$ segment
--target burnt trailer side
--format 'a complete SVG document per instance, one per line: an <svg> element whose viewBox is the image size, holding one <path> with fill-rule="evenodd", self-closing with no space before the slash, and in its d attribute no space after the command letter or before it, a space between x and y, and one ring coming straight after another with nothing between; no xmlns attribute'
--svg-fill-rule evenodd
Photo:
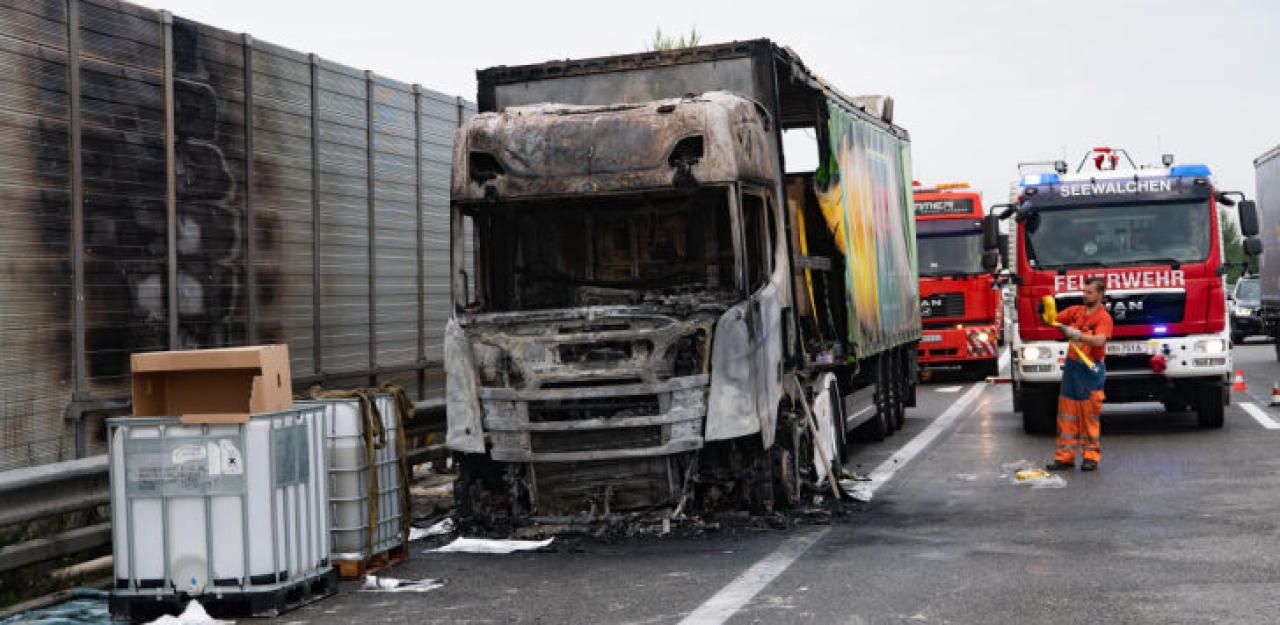
<svg viewBox="0 0 1280 625"><path fill-rule="evenodd" d="M0 148L0 192L6 199L0 212L0 340L7 348L0 366L0 470L75 458L105 451L103 417L129 411L128 360L132 352L287 342L298 387L316 383L345 387L393 380L418 397L439 396L442 331L447 315L447 184L453 132L475 107L462 100L161 12L114 0L37 0L0 6L0 123L7 127Z"/></svg>

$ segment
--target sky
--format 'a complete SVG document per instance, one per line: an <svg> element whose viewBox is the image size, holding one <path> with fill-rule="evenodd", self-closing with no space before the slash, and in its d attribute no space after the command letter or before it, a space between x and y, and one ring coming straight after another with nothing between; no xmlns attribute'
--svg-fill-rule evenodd
<svg viewBox="0 0 1280 625"><path fill-rule="evenodd" d="M969 181L991 203L1006 201L1020 161L1066 159L1073 166L1094 146L1125 148L1140 163L1159 163L1161 153L1173 153L1178 162L1209 164L1221 189L1254 193L1253 159L1280 142L1280 27L1280 2L1232 0L1198 1L1111 0L1107 1L975 0L788 2L655 0L621 3L567 1L412 2L389 0L141 0L142 4L348 65L474 100L476 68L642 51L658 27L673 34L696 28L705 43L767 37L796 51L811 69L847 94L888 94L895 98L895 122L911 132L914 177L922 182ZM809 154L794 155L788 141L788 162L800 162Z"/></svg>

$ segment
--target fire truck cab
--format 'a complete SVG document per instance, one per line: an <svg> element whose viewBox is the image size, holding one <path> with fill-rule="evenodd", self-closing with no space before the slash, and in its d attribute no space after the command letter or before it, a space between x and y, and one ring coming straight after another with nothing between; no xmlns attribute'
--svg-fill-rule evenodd
<svg viewBox="0 0 1280 625"><path fill-rule="evenodd" d="M981 378L997 375L1000 350L1003 343L1003 314L1002 295L990 272L996 261L993 255L984 252L983 233L984 209L980 193L970 189L968 183L946 183L926 187L917 182L913 186L914 196L920 289L922 336L917 352L917 361L922 369L958 370Z"/></svg>

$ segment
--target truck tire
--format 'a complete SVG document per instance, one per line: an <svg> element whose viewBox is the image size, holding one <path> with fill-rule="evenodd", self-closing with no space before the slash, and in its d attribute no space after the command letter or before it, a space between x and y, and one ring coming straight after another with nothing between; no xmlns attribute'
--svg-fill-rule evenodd
<svg viewBox="0 0 1280 625"><path fill-rule="evenodd" d="M892 391L890 406L891 424L895 431L902 429L905 424L905 408L907 388L906 376L902 375L904 368L901 364L905 359L899 349L891 360L891 374L890 379Z"/></svg>
<svg viewBox="0 0 1280 625"><path fill-rule="evenodd" d="M999 359L992 359L984 362L980 367L981 371L980 380L984 380L989 377L995 377L999 375Z"/></svg>
<svg viewBox="0 0 1280 625"><path fill-rule="evenodd" d="M1196 407L1198 426L1205 429L1220 429L1224 426L1225 404L1224 398L1225 392L1225 385L1215 385L1207 385L1200 391Z"/></svg>
<svg viewBox="0 0 1280 625"><path fill-rule="evenodd" d="M1057 396L1049 391L1028 389L1023 391L1022 409L1024 431L1028 434L1038 435L1056 433L1057 427L1056 419L1057 415Z"/></svg>
<svg viewBox="0 0 1280 625"><path fill-rule="evenodd" d="M876 377L874 395L874 404L875 415L856 430L856 434L861 438L875 442L882 441L893 432L888 408L889 398L887 372L884 366L885 358L878 358L875 366Z"/></svg>
<svg viewBox="0 0 1280 625"><path fill-rule="evenodd" d="M914 350L910 349L908 352L907 361L903 377L907 386L907 391L904 405L908 408L913 408L917 407L917 384L919 377L919 369Z"/></svg>

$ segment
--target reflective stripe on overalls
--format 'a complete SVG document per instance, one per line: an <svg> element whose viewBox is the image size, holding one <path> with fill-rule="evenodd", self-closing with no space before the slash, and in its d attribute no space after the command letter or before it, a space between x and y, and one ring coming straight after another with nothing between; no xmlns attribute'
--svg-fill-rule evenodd
<svg viewBox="0 0 1280 625"><path fill-rule="evenodd" d="M1096 371L1076 359L1066 359L1058 403L1056 461L1074 464L1077 446L1081 449L1083 460L1100 462L1100 417L1104 395L1105 365L1096 362Z"/></svg>

